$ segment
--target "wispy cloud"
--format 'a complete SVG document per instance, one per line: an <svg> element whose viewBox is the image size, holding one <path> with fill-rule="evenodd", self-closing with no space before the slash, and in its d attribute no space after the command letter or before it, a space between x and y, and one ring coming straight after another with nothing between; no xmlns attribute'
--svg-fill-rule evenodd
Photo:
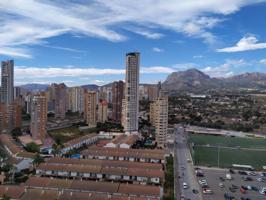
<svg viewBox="0 0 266 200"><path fill-rule="evenodd" d="M151 49L153 50L151 51L159 53L164 52L164 49L158 48L159 47L155 47Z"/></svg>
<svg viewBox="0 0 266 200"><path fill-rule="evenodd" d="M181 70L185 70L191 68L196 68L199 66L195 63L180 63L176 64L172 66L174 69Z"/></svg>
<svg viewBox="0 0 266 200"><path fill-rule="evenodd" d="M238 68L241 67L245 66L249 66L251 64L242 59L227 59L224 63L217 66L208 66L202 69L201 70L205 73L211 76L212 77L227 77L231 76L235 74L236 69L238 69L237 71L241 71Z"/></svg>
<svg viewBox="0 0 266 200"><path fill-rule="evenodd" d="M45 39L68 33L78 36L94 37L101 38L114 42L126 40L128 37L123 30L130 25L135 28L128 30L151 39L159 39L165 35L159 32L162 30L169 30L183 34L189 37L201 38L208 43L213 43L217 38L212 34L211 29L221 22L223 16L236 12L242 7L250 4L254 4L265 0L229 0L202 1L188 0L184 1L168 0L169 1L161 0L138 0L134 1L116 0L69 1L65 0L57 1L49 1L27 0L26 3L21 0L0 0L0 44L1 54L27 58L31 57L33 53L28 47L31 45L42 43ZM218 14L219 17L211 17L211 14ZM28 52L21 52L26 46ZM141 29L138 27L146 27Z"/></svg>
<svg viewBox="0 0 266 200"><path fill-rule="evenodd" d="M204 57L203 55L195 55L194 54L193 59L200 59Z"/></svg>
<svg viewBox="0 0 266 200"><path fill-rule="evenodd" d="M111 75L124 75L126 70L122 69L118 69L106 68L104 69L92 67L78 67L74 66L56 67L47 67L43 68L39 67L15 66L15 77L20 79L25 78L33 77L36 78L43 78L50 77L48 78L63 77L75 77L77 78L89 76ZM154 66L150 67L143 67L139 70L141 74L145 74L170 73L174 71L173 69L169 67L157 66Z"/></svg>
<svg viewBox="0 0 266 200"><path fill-rule="evenodd" d="M76 49L65 47L57 46L45 44L41 45L44 47L55 49L66 51L77 53L84 53L86 52L78 49Z"/></svg>
<svg viewBox="0 0 266 200"><path fill-rule="evenodd" d="M126 28L124 29L130 30L130 31L143 36L149 39L155 39L153 40L159 39L165 36L163 35L165 34L154 32L150 31L152 30L143 29L143 28L132 27L128 29Z"/></svg>
<svg viewBox="0 0 266 200"><path fill-rule="evenodd" d="M266 65L266 59L261 59L260 62L261 64Z"/></svg>
<svg viewBox="0 0 266 200"><path fill-rule="evenodd" d="M258 43L258 39L254 36L250 36L246 37L246 36L241 39L240 40L235 46L223 48L221 49L217 49L217 52L227 52L225 53L238 52L247 51L261 49L265 49L266 47L266 43Z"/></svg>

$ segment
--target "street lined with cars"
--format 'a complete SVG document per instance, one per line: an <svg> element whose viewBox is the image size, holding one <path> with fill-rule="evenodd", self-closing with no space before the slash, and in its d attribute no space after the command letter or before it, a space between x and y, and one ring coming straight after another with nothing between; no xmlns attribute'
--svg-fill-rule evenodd
<svg viewBox="0 0 266 200"><path fill-rule="evenodd" d="M177 155L177 160L178 160L175 164L175 169L179 170L178 171L178 179L175 181L179 182L179 185L183 187L180 188L180 199L191 200L202 200L202 196L199 185L197 182L196 176L194 172L194 167L193 165L191 156L190 151L187 145L187 141L185 133L183 128L182 127L178 127L176 137L175 152Z"/></svg>

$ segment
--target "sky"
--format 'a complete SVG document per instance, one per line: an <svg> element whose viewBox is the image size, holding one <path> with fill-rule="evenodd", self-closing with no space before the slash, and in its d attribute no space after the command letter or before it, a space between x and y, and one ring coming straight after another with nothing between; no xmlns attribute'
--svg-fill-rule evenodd
<svg viewBox="0 0 266 200"><path fill-rule="evenodd" d="M15 59L15 86L30 83L41 83L64 82L69 86L88 84L94 84L103 85L116 80L124 80L125 74L125 53L133 51L141 52L140 83L156 83L160 81L164 81L169 74L176 71L181 71L191 68L196 68L213 77L227 77L246 72L266 72L266 0L166 0L47 0L0 0L0 60Z"/></svg>

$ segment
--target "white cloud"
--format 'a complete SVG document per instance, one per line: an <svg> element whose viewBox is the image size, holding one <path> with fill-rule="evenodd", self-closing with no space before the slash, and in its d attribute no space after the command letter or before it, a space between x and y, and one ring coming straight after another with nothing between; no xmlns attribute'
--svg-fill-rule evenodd
<svg viewBox="0 0 266 200"><path fill-rule="evenodd" d="M159 39L165 36L162 33L152 32L151 31L146 29L147 30L140 28L133 27L129 28L124 28L130 31L143 36L149 39L155 39L153 40Z"/></svg>
<svg viewBox="0 0 266 200"><path fill-rule="evenodd" d="M25 49L17 48L3 47L5 46L1 47L0 45L0 55L6 55L14 57L28 58L32 58L31 54Z"/></svg>
<svg viewBox="0 0 266 200"><path fill-rule="evenodd" d="M72 66L62 67L48 67L44 68L38 67L16 66L15 67L14 71L15 75L15 78L18 79L24 79L22 78L28 79L32 77L37 78L45 78L50 77L48 78L65 77L86 78L86 76L91 76L112 75L124 75L126 70L122 69L113 69L109 68L103 69L91 67L84 67L84 68ZM143 67L140 69L140 73L143 74L165 74L170 73L174 71L175 70L169 67L158 66L154 66L152 67Z"/></svg>
<svg viewBox="0 0 266 200"><path fill-rule="evenodd" d="M174 69L180 70L184 70L192 68L196 68L199 66L195 63L179 63L172 66Z"/></svg>
<svg viewBox="0 0 266 200"><path fill-rule="evenodd" d="M229 53L234 52L239 52L253 50L261 49L265 49L266 47L266 43L258 43L258 39L254 36L249 36L247 37L243 37L235 46L223 48L221 49L217 49L217 52L225 52Z"/></svg>
<svg viewBox="0 0 266 200"><path fill-rule="evenodd" d="M184 1L170 0L135 0L134 2L123 0L109 0L73 1L62 0L60 1L51 1L26 0L26 4L24 0L0 0L0 47L11 48L8 50L2 50L1 54L15 56L30 57L31 51L24 55L19 51L26 46L42 43L47 38L54 37L66 33L70 33L76 36L85 36L101 38L111 41L122 41L128 38L123 30L124 29L128 30L127 26L131 26L130 31L144 36L151 39L158 39L164 36L163 34L158 32L158 30L170 30L175 32L182 33L190 37L201 38L207 43L211 43L215 42L216 38L211 32L212 28L222 21L221 17L232 13L238 11L241 7L266 0L206 0L202 1L188 0ZM220 17L210 17L210 14L218 14ZM19 53L16 56L15 52Z"/></svg>
<svg viewBox="0 0 266 200"><path fill-rule="evenodd" d="M164 52L164 49L158 48L159 47L155 47L151 49L153 50L151 51L159 53Z"/></svg>
<svg viewBox="0 0 266 200"><path fill-rule="evenodd" d="M44 44L42 46L49 48L61 50L68 51L76 53L84 53L86 52L78 49L76 49L66 47L56 46Z"/></svg>
<svg viewBox="0 0 266 200"><path fill-rule="evenodd" d="M205 73L211 76L212 77L227 77L231 76L235 74L235 69L237 69L240 67L245 66L249 66L250 64L246 62L242 59L237 60L233 59L227 59L224 64L222 64L218 66L208 66L202 69L201 70Z"/></svg>
<svg viewBox="0 0 266 200"><path fill-rule="evenodd" d="M171 73L175 71L173 68L160 66L155 66L153 67L144 67L140 69L140 73L144 74L148 74L152 73L154 74L158 73L159 74L163 74L161 73L166 74Z"/></svg>
<svg viewBox="0 0 266 200"><path fill-rule="evenodd" d="M260 62L261 64L266 65L266 59L261 59Z"/></svg>

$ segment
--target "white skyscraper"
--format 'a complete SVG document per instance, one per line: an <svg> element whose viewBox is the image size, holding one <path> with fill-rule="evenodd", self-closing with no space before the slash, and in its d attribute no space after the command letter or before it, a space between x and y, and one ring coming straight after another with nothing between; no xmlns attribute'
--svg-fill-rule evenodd
<svg viewBox="0 0 266 200"><path fill-rule="evenodd" d="M125 96L125 113L124 130L127 134L136 133L138 132L138 121L139 101L139 72L140 58L140 54L137 52L126 53L126 65Z"/></svg>
<svg viewBox="0 0 266 200"><path fill-rule="evenodd" d="M12 104L14 100L14 61L12 60L7 60L9 61L4 61L2 62L1 71L1 102L7 104Z"/></svg>

